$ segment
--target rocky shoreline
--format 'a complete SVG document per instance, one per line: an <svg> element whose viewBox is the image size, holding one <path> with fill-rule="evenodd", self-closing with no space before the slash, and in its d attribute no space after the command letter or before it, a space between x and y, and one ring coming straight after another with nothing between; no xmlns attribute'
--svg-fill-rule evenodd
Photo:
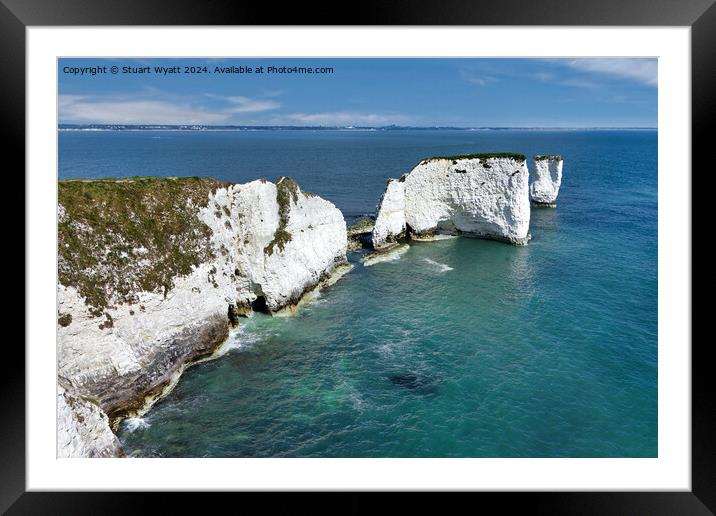
<svg viewBox="0 0 716 516"><path fill-rule="evenodd" d="M219 356L232 328L257 311L277 316L293 315L303 303L350 271L346 253L371 249L362 259L365 266L396 258L408 249L407 240L430 241L459 235L500 240L522 246L528 239L530 197L526 161L517 155L472 155L425 160L399 180L390 180L374 217L366 215L347 227L343 214L330 202L302 190L294 180L284 176L274 183L261 179L244 184L228 184L205 178L171 178L137 177L128 179L60 181L58 188L58 451L58 457L120 457L125 455L115 433L122 419L140 416L172 389L187 366Z"/></svg>

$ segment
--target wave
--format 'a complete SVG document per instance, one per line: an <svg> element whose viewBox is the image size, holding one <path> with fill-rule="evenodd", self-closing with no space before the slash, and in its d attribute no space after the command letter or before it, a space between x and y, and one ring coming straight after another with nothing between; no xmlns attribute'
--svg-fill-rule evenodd
<svg viewBox="0 0 716 516"><path fill-rule="evenodd" d="M436 268L438 272L442 273L450 271L454 269L446 264L440 263L435 261L428 258L424 258L424 260L435 268Z"/></svg>
<svg viewBox="0 0 716 516"><path fill-rule="evenodd" d="M231 331L226 346L226 351L231 350L240 350L248 348L261 341L262 337L255 329L251 331L244 327L241 326Z"/></svg>
<svg viewBox="0 0 716 516"><path fill-rule="evenodd" d="M124 431L131 433L137 430L143 430L150 427L150 423L143 418L139 417L131 417L126 419L122 422L122 426Z"/></svg>

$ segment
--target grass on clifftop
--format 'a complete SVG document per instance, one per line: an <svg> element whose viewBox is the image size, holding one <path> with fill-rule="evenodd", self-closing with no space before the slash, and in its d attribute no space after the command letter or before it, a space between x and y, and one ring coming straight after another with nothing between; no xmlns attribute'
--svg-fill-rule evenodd
<svg viewBox="0 0 716 516"><path fill-rule="evenodd" d="M192 268L213 257L209 240L212 231L197 217L199 208L207 206L209 194L220 187L229 185L209 178L188 177L184 178L133 177L124 179L70 180L58 182L58 200L61 207L58 222L58 240L59 282L64 285L76 287L86 300L93 315L100 316L105 308L116 304L136 302L139 290L166 294L172 287L174 277L191 273Z"/></svg>
<svg viewBox="0 0 716 516"><path fill-rule="evenodd" d="M535 161L552 160L563 160L562 156L558 155L536 155L538 156L534 156Z"/></svg>
<svg viewBox="0 0 716 516"><path fill-rule="evenodd" d="M468 159L479 159L502 158L509 158L518 161L523 161L527 159L523 154L503 152L498 153L479 153L459 155L449 156L437 156L425 159L420 163L425 163L438 160L450 160L454 161Z"/></svg>
<svg viewBox="0 0 716 516"><path fill-rule="evenodd" d="M276 182L277 190L277 201L279 209L279 225L275 232L272 241L263 249L266 255L271 256L276 246L283 252L285 246L292 238L291 234L286 230L289 220L291 199L294 203L298 203L298 195L299 187L295 180L290 177L282 177Z"/></svg>
<svg viewBox="0 0 716 516"><path fill-rule="evenodd" d="M347 233L348 237L362 234L371 232L374 228L375 222L374 218L367 216L363 216L358 219L352 224L347 227Z"/></svg>

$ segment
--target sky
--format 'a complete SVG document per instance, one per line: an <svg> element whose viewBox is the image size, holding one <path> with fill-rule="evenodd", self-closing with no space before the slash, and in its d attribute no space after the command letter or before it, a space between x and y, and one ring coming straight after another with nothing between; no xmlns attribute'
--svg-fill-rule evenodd
<svg viewBox="0 0 716 516"><path fill-rule="evenodd" d="M474 127L657 127L657 59L627 58L504 59L297 59L267 58L263 59L60 59L58 65L59 122L65 124L180 124L225 125L358 126L383 126L388 125ZM202 73L158 73L155 67L178 67L183 72L185 65ZM333 69L330 73L287 73L292 67ZM252 73L228 73L231 67L251 67Z"/></svg>

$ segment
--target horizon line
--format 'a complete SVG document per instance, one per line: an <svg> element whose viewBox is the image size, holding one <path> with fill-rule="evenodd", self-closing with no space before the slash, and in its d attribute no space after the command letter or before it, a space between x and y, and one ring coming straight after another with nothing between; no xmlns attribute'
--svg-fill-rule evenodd
<svg viewBox="0 0 716 516"><path fill-rule="evenodd" d="M352 129L356 130L369 129L391 129L395 130L404 129L439 129L462 130L497 130L520 129L572 129L633 130L657 130L659 126L530 126L452 126L430 125L425 126L397 125L363 126L353 125L245 125L229 124L225 125L215 124L153 124L131 123L58 123L58 129L88 128L113 130L118 130L122 128L141 128L145 130L173 128L188 130L217 129Z"/></svg>

